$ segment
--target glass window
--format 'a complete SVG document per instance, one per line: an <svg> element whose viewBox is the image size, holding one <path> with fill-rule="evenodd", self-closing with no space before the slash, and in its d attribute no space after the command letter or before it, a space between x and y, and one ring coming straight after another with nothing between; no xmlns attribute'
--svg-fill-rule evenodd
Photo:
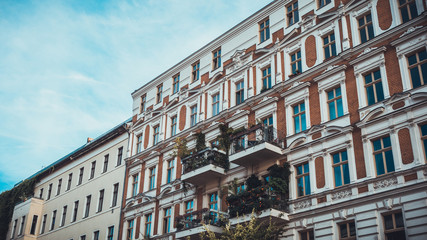
<svg viewBox="0 0 427 240"><path fill-rule="evenodd" d="M171 136L175 136L176 135L177 123L177 116L173 116L171 119Z"/></svg>
<svg viewBox="0 0 427 240"><path fill-rule="evenodd" d="M138 153L142 151L142 140L143 138L142 134L141 134L137 136L137 153Z"/></svg>
<svg viewBox="0 0 427 240"><path fill-rule="evenodd" d="M61 191L62 181L62 179L60 179L59 178L57 187L57 191L56 195L59 195Z"/></svg>
<svg viewBox="0 0 427 240"><path fill-rule="evenodd" d="M376 71L370 73L364 76L365 83L364 81L364 83L366 91L366 94L368 105L371 105L380 101L384 100L384 95L382 83L380 70L376 70Z"/></svg>
<svg viewBox="0 0 427 240"><path fill-rule="evenodd" d="M323 37L323 43L324 53L325 59L327 59L333 56L336 56L336 51L335 38L334 33L330 33L329 35Z"/></svg>
<svg viewBox="0 0 427 240"><path fill-rule="evenodd" d="M94 231L93 240L99 240L99 231Z"/></svg>
<svg viewBox="0 0 427 240"><path fill-rule="evenodd" d="M149 214L145 215L145 236L147 237L151 236L151 230L152 218L152 214Z"/></svg>
<svg viewBox="0 0 427 240"><path fill-rule="evenodd" d="M168 164L167 171L167 183L171 183L173 179L174 167L174 160L170 160L166 163Z"/></svg>
<svg viewBox="0 0 427 240"><path fill-rule="evenodd" d="M416 88L425 84L425 82L427 79L427 53L425 48L423 48L423 49L415 53L408 55L407 57L409 68L410 76L413 88Z"/></svg>
<svg viewBox="0 0 427 240"><path fill-rule="evenodd" d="M330 1L332 0L319 0L319 8L321 8L326 5L332 2Z"/></svg>
<svg viewBox="0 0 427 240"><path fill-rule="evenodd" d="M427 124L424 124L420 126L421 130L421 139L423 143L424 151L424 157L426 157L427 155Z"/></svg>
<svg viewBox="0 0 427 240"><path fill-rule="evenodd" d="M134 219L130 220L127 221L128 226L127 231L127 235L126 240L131 240L133 239L134 223Z"/></svg>
<svg viewBox="0 0 427 240"><path fill-rule="evenodd" d="M162 92L163 86L162 84L158 86L157 87L156 102L156 104L160 103L162 100Z"/></svg>
<svg viewBox="0 0 427 240"><path fill-rule="evenodd" d="M375 161L376 169L377 176L396 171L395 170L394 163L391 145L391 141L389 136L381 138L372 141L373 147L374 152L373 153Z"/></svg>
<svg viewBox="0 0 427 240"><path fill-rule="evenodd" d="M387 240L405 240L406 238L405 230L402 212L394 212L396 213L387 214L383 215L384 221L385 236Z"/></svg>
<svg viewBox="0 0 427 240"><path fill-rule="evenodd" d="M193 220L193 216L190 214L193 212L194 206L194 201L192 200L185 202L185 213L188 214L185 220L187 221L185 222L191 222ZM187 223L186 226L187 227L189 227Z"/></svg>
<svg viewBox="0 0 427 240"><path fill-rule="evenodd" d="M75 201L74 204L73 214L72 221L70 222L75 222L77 218L78 211L79 201Z"/></svg>
<svg viewBox="0 0 427 240"><path fill-rule="evenodd" d="M154 127L153 140L153 145L157 145L159 142L159 134L160 126L158 125Z"/></svg>
<svg viewBox="0 0 427 240"><path fill-rule="evenodd" d="M327 98L328 98L327 102L329 110L329 116L330 120L336 119L337 118L343 116L343 105L342 100L341 89L342 88L338 87L327 92Z"/></svg>
<svg viewBox="0 0 427 240"><path fill-rule="evenodd" d="M270 37L269 20L268 18L259 23L259 27L260 43L264 42L264 41L269 39Z"/></svg>
<svg viewBox="0 0 427 240"><path fill-rule="evenodd" d="M145 112L146 106L146 95L144 94L145 95L141 96L140 113Z"/></svg>
<svg viewBox="0 0 427 240"><path fill-rule="evenodd" d="M60 226L64 226L65 224L66 217L67 211L67 206L64 206L63 208L61 221Z"/></svg>
<svg viewBox="0 0 427 240"><path fill-rule="evenodd" d="M108 231L107 240L113 240L114 238L114 226L110 226L109 228L108 226Z"/></svg>
<svg viewBox="0 0 427 240"><path fill-rule="evenodd" d="M290 55L291 59L291 63L292 73L293 75L298 74L302 72L301 57L301 51L299 50Z"/></svg>
<svg viewBox="0 0 427 240"><path fill-rule="evenodd" d="M149 169L149 190L151 190L155 188L155 186L156 188L155 183L156 167L153 167Z"/></svg>
<svg viewBox="0 0 427 240"><path fill-rule="evenodd" d="M89 216L90 209L91 199L91 195L88 195L86 198L86 205L84 217L85 218Z"/></svg>
<svg viewBox="0 0 427 240"><path fill-rule="evenodd" d="M314 233L313 229L309 230L299 232L300 235L300 239L303 240L314 240Z"/></svg>
<svg viewBox="0 0 427 240"><path fill-rule="evenodd" d="M57 211L55 209L52 214L52 218L51 223L50 230L53 230L55 226L56 216ZM20 236L22 233L22 227L21 229L21 233ZM25 215L23 218L24 221L25 217Z"/></svg>
<svg viewBox="0 0 427 240"><path fill-rule="evenodd" d="M99 195L98 206L98 211L96 212L101 212L103 207L104 193L104 189L103 189L99 191Z"/></svg>
<svg viewBox="0 0 427 240"><path fill-rule="evenodd" d="M332 155L332 162L333 160L332 166L334 174L335 186L336 187L343 186L341 185L349 184L350 182L349 170L348 161L347 151L343 151L333 154Z"/></svg>
<svg viewBox="0 0 427 240"><path fill-rule="evenodd" d="M81 169L80 167L79 178L77 186L78 185L82 184L82 183L84 171L84 167L82 167Z"/></svg>
<svg viewBox="0 0 427 240"><path fill-rule="evenodd" d="M179 74L173 77L173 94L177 93L179 90L179 80L180 76Z"/></svg>
<svg viewBox="0 0 427 240"><path fill-rule="evenodd" d="M197 62L193 64L192 67L192 82L199 80L199 76L200 62Z"/></svg>
<svg viewBox="0 0 427 240"><path fill-rule="evenodd" d="M236 105L243 103L244 99L244 81L239 81L241 82L236 83Z"/></svg>
<svg viewBox="0 0 427 240"><path fill-rule="evenodd" d="M216 50L212 53L213 57L212 63L213 69L214 70L220 67L221 67L221 48L220 48Z"/></svg>
<svg viewBox="0 0 427 240"><path fill-rule="evenodd" d="M265 91L266 90L271 88L272 87L271 78L271 67L269 66L263 69L262 70L262 87L261 92Z"/></svg>
<svg viewBox="0 0 427 240"><path fill-rule="evenodd" d="M414 0L398 0L399 5L399 9L403 24L404 23L409 21L412 19L417 17L418 15L417 7L416 5L416 1Z"/></svg>
<svg viewBox="0 0 427 240"><path fill-rule="evenodd" d="M290 4L286 7L287 15L287 26L290 26L299 21L298 5L298 1L296 1Z"/></svg>
<svg viewBox="0 0 427 240"><path fill-rule="evenodd" d="M370 13L360 17L357 19L358 23L358 28L360 36L361 43L364 43L373 38L374 38L374 32L372 22L372 18Z"/></svg>
<svg viewBox="0 0 427 240"><path fill-rule="evenodd" d="M118 193L119 183L117 183L113 185L113 194L112 203L112 207L115 207L117 204L118 197Z"/></svg>
<svg viewBox="0 0 427 240"><path fill-rule="evenodd" d="M190 119L191 117L190 125L193 126L197 124L197 105L193 106L191 108L191 114Z"/></svg>
<svg viewBox="0 0 427 240"><path fill-rule="evenodd" d="M353 221L345 223L343 223L339 224L339 239L342 240L355 240L356 238L356 233L355 222Z"/></svg>
<svg viewBox="0 0 427 240"><path fill-rule="evenodd" d="M38 215L33 215L32 224L31 223L30 233L31 235L35 235L36 225L37 225Z"/></svg>
<svg viewBox="0 0 427 240"><path fill-rule="evenodd" d="M91 164L91 166L90 179L94 178L95 171L96 165L96 161L93 161Z"/></svg>
<svg viewBox="0 0 427 240"><path fill-rule="evenodd" d="M67 191L70 190L72 181L72 177L73 175L71 172L68 177L67 190L66 188Z"/></svg>
<svg viewBox="0 0 427 240"><path fill-rule="evenodd" d="M298 133L302 131L306 130L306 119L305 108L305 104L304 102L293 106L293 113L294 125L295 133Z"/></svg>
<svg viewBox="0 0 427 240"><path fill-rule="evenodd" d="M214 193L212 193L208 196L210 197L209 200L210 215L212 216L212 220L213 222L217 222L218 218L218 193L216 192Z"/></svg>
<svg viewBox="0 0 427 240"><path fill-rule="evenodd" d="M108 168L109 154L108 154L104 156L104 160L103 173L107 172Z"/></svg>
<svg viewBox="0 0 427 240"><path fill-rule="evenodd" d="M139 174L136 174L132 176L132 197L136 196L138 193L138 182Z"/></svg>
<svg viewBox="0 0 427 240"><path fill-rule="evenodd" d="M164 213L163 226L164 230L163 233L169 233L171 230L171 212L172 212L171 208L166 208L168 209L164 209Z"/></svg>
<svg viewBox="0 0 427 240"><path fill-rule="evenodd" d="M123 147L121 147L118 149L117 162L117 166L121 165L123 153Z"/></svg>
<svg viewBox="0 0 427 240"><path fill-rule="evenodd" d="M51 194L53 185L52 182L50 185L49 183L47 198L46 200L49 200L51 198Z"/></svg>
<svg viewBox="0 0 427 240"><path fill-rule="evenodd" d="M307 195L310 195L311 191L310 186L309 165L308 163L307 163L306 163L296 166L296 176L298 198L299 197Z"/></svg>
<svg viewBox="0 0 427 240"><path fill-rule="evenodd" d="M212 116L215 116L219 114L220 106L220 97L219 93L212 96Z"/></svg>
<svg viewBox="0 0 427 240"><path fill-rule="evenodd" d="M43 215L42 223L41 225L40 234L43 234L45 231L46 224L47 218L47 214ZM17 222L17 220L15 220L15 225ZM16 224L15 226L14 230L15 232Z"/></svg>

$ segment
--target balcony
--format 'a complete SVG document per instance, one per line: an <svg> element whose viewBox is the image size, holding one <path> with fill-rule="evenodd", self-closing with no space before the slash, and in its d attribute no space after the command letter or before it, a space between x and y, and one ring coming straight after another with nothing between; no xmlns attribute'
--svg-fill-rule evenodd
<svg viewBox="0 0 427 240"><path fill-rule="evenodd" d="M212 181L212 179L218 178L226 175L226 170L228 170L229 163L225 154L225 153L219 150L207 148L207 149L198 152L182 159L183 170L183 174L181 180L191 183L195 185L203 185L209 181Z"/></svg>
<svg viewBox="0 0 427 240"><path fill-rule="evenodd" d="M257 164L261 161L264 163L272 164L282 156L282 151L281 142L277 138L277 130L270 126L266 126L259 124L251 128L233 136L233 142L230 150L230 154L229 159L230 163L234 163L245 167L249 167Z"/></svg>
<svg viewBox="0 0 427 240"><path fill-rule="evenodd" d="M223 232L222 228L226 223L223 219L227 217L227 214L222 212L216 211L211 211L206 208L201 210L196 211L176 217L175 220L177 229L176 236L175 234L176 239L184 239L199 240L201 233L206 231L204 225L211 231L218 235L219 235Z"/></svg>

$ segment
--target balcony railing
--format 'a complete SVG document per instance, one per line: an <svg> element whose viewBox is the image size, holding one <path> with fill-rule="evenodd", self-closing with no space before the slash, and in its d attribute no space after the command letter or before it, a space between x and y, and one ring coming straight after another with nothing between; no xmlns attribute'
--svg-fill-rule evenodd
<svg viewBox="0 0 427 240"><path fill-rule="evenodd" d="M227 218L228 220L228 214L223 212L210 210L207 208L203 209L182 215L175 218L176 225L177 231L182 231L195 228L200 227L204 225L211 225L219 227L225 226Z"/></svg>
<svg viewBox="0 0 427 240"><path fill-rule="evenodd" d="M230 151L230 155L240 152L266 142L274 145L280 147L282 143L278 140L277 135L277 130L271 126L266 126L262 124L258 124L248 129L234 135L233 137L232 146Z"/></svg>
<svg viewBox="0 0 427 240"><path fill-rule="evenodd" d="M181 160L183 165L183 174L185 174L211 164L226 169L228 169L229 164L228 159L224 152L214 149L206 148L206 149L190 155L186 157Z"/></svg>

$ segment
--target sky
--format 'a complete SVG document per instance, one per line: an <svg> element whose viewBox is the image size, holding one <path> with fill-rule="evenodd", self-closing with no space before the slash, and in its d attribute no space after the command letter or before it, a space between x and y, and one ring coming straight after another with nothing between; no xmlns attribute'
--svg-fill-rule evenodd
<svg viewBox="0 0 427 240"><path fill-rule="evenodd" d="M97 137L130 117L132 102L131 93L209 42L268 4L271 0L148 0L133 1L99 0L42 1L10 0L0 0L0 192L10 189L16 184L86 143L87 137Z"/></svg>

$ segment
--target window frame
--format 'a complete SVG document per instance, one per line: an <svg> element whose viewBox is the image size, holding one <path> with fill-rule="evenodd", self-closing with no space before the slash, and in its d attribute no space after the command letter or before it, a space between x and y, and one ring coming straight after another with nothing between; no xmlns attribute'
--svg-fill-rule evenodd
<svg viewBox="0 0 427 240"><path fill-rule="evenodd" d="M318 9L320 9L326 6L332 2L331 0L318 0L317 3L318 5Z"/></svg>
<svg viewBox="0 0 427 240"><path fill-rule="evenodd" d="M212 116L216 116L219 115L220 111L220 93L218 92L216 93L211 96L212 100Z"/></svg>
<svg viewBox="0 0 427 240"><path fill-rule="evenodd" d="M142 133L140 134L139 134L136 136L137 140L136 147L137 153L140 153L142 151L142 147L143 137Z"/></svg>
<svg viewBox="0 0 427 240"><path fill-rule="evenodd" d="M191 65L192 67L191 83L198 81L200 78L200 61L198 61L196 62Z"/></svg>
<svg viewBox="0 0 427 240"><path fill-rule="evenodd" d="M367 12L362 14L356 18L357 26L357 30L360 44L366 43L367 42L374 38L375 38L376 34L375 33L375 28L374 28L372 12L370 11ZM365 34L367 40L363 39L362 39L362 28ZM363 17L364 21L363 25L360 25L360 19L362 19ZM371 20L368 22L367 16L370 15ZM371 37L370 27L372 30L372 35Z"/></svg>
<svg viewBox="0 0 427 240"><path fill-rule="evenodd" d="M421 14L418 13L417 1L415 0L405 0L405 3L401 5L399 0L397 0L397 4L398 10L400 17L401 23L404 23L408 22L417 17ZM406 8L406 12L408 13L408 18L406 21L403 19L402 10L404 8ZM410 7L411 8L411 1L415 7L415 10L417 15L413 17L412 14Z"/></svg>
<svg viewBox="0 0 427 240"><path fill-rule="evenodd" d="M67 210L68 206L66 205L64 206L63 207L61 219L60 226L61 227L65 225Z"/></svg>
<svg viewBox="0 0 427 240"><path fill-rule="evenodd" d="M172 216L172 207L167 207L169 208L164 208L163 215L163 233L165 234L170 233L173 227L172 225L171 227L172 221L171 222Z"/></svg>
<svg viewBox="0 0 427 240"><path fill-rule="evenodd" d="M427 79L423 79L423 71L421 65L427 64L427 57L423 60L420 60L419 53L424 52L426 52L426 56L427 55L427 51L425 48L421 48L416 51L406 54L405 56L408 68L409 78L410 78L409 81L411 85L412 89L418 88L423 86L426 85ZM415 87L414 86L413 76L411 70L411 69L415 69L413 68L417 68L420 79L420 85ZM409 61L409 57L415 55L417 62L414 64L410 65ZM415 67L412 66L416 65L415 66ZM427 71L427 69L424 70Z"/></svg>
<svg viewBox="0 0 427 240"><path fill-rule="evenodd" d="M156 166L152 166L154 167L149 168L149 190L152 190L156 188L156 180L155 182L156 174Z"/></svg>
<svg viewBox="0 0 427 240"><path fill-rule="evenodd" d="M105 154L107 155L104 155L104 159L103 172L101 173L106 173L108 170L109 156L109 154Z"/></svg>
<svg viewBox="0 0 427 240"><path fill-rule="evenodd" d="M127 240L131 240L133 239L134 231L134 220L136 219L132 219L127 221L126 239Z"/></svg>
<svg viewBox="0 0 427 240"><path fill-rule="evenodd" d="M107 240L113 240L114 238L114 226L109 226L107 230Z"/></svg>
<svg viewBox="0 0 427 240"><path fill-rule="evenodd" d="M167 184L171 183L174 179L174 174L175 164L174 159L169 159L171 160L166 161L167 165L166 174L166 184Z"/></svg>
<svg viewBox="0 0 427 240"><path fill-rule="evenodd" d="M330 154L331 156L332 171L333 173L334 178L333 183L334 181L334 187L336 188L344 186L350 184L351 180L350 171L350 165L349 161L348 152L346 148L345 150L337 151ZM335 167L339 167L340 171L340 173L341 185L337 186L336 177ZM346 163L347 165L348 183L345 183L345 175L343 167ZM335 163L334 162L334 156L335 156L338 155L339 157L339 162ZM346 154L346 158L347 159L343 160L343 155L341 155L345 152Z"/></svg>
<svg viewBox="0 0 427 240"><path fill-rule="evenodd" d="M385 99L384 88L382 81L381 69L374 69L364 74L363 75L363 82L366 101L368 106L370 106L382 101ZM373 103L369 103L370 95L368 89L372 86L373 97L374 101ZM366 83L368 75L371 79L372 80L370 83ZM380 76L377 80L374 74L378 72ZM382 91L382 99L380 99L379 95L379 91ZM378 86L377 84L381 84L379 86L381 86L381 90L378 90Z"/></svg>
<svg viewBox="0 0 427 240"><path fill-rule="evenodd" d="M244 80L242 80L235 83L235 105L238 105L244 102L245 98L244 97Z"/></svg>
<svg viewBox="0 0 427 240"><path fill-rule="evenodd" d="M324 59L326 60L331 58L335 56L337 56L337 48L336 43L335 32L333 31L322 36L323 43L323 47ZM325 38L329 39L328 40L328 43L325 44ZM328 49L329 56L326 55ZM332 37L330 36L333 36L333 40L331 40Z"/></svg>
<svg viewBox="0 0 427 240"><path fill-rule="evenodd" d="M197 104L196 104L190 107L190 127L192 127L196 125L197 124L197 120L198 108ZM193 110L193 109L195 109L194 113Z"/></svg>
<svg viewBox="0 0 427 240"><path fill-rule="evenodd" d="M293 25L298 22L299 22L299 14L298 1L294 1L290 3L285 7L286 9L286 19L287 27L289 27ZM292 14L292 17L290 17L290 14ZM295 4L297 5L295 8ZM291 10L290 8L291 6ZM294 21L291 21L292 20Z"/></svg>
<svg viewBox="0 0 427 240"><path fill-rule="evenodd" d="M351 221L348 221L337 223L338 229L338 234L339 240L356 240L357 236L357 231L356 222L353 220L349 220ZM345 225L347 233L347 237L342 237L341 226L342 226ZM350 235L350 226L351 222L353 225L354 223L355 235Z"/></svg>
<svg viewBox="0 0 427 240"><path fill-rule="evenodd" d="M143 94L140 99L141 103L140 101L140 114L144 112L145 112L146 108L146 94Z"/></svg>
<svg viewBox="0 0 427 240"><path fill-rule="evenodd" d="M299 236L301 240L314 240L314 230L312 229L306 229L308 230L299 231ZM305 237L302 236L306 235L305 236Z"/></svg>
<svg viewBox="0 0 427 240"><path fill-rule="evenodd" d="M384 234L384 236L386 240L388 239L387 234L392 233L399 232L403 231L405 233L405 237L406 237L405 220L402 210L396 210L396 211L384 213L380 214L382 215ZM387 217L388 216L392 216L393 229L386 229L386 221L385 217ZM402 222L403 226L399 227L397 227L396 222L396 214L400 214L402 217Z"/></svg>
<svg viewBox="0 0 427 240"><path fill-rule="evenodd" d="M261 92L265 91L272 88L272 76L271 65L270 65L263 67L261 70L261 77L262 83L261 88Z"/></svg>
<svg viewBox="0 0 427 240"><path fill-rule="evenodd" d="M216 49L212 52L212 71L216 70L217 69L221 68L222 64L221 66L221 47L220 47Z"/></svg>
<svg viewBox="0 0 427 240"><path fill-rule="evenodd" d="M289 54L290 60L290 64L292 76L297 75L303 72L302 67L302 58L301 49L296 49L296 50L290 53ZM294 55L295 57L295 59L293 61L292 59ZM295 69L294 71L294 67L295 65Z"/></svg>
<svg viewBox="0 0 427 240"><path fill-rule="evenodd" d="M328 119L329 121L334 120L343 116L345 112L344 107L343 92L341 88L341 85L339 85L326 90L325 89L326 101L328 113ZM334 112L335 116L333 119L331 115L331 110L330 103L334 102ZM340 116L339 105L338 101L341 100L341 110L342 114ZM331 99L329 99L329 93L332 92L334 97ZM341 95L337 96L336 90L339 89L340 89L340 94Z"/></svg>
<svg viewBox="0 0 427 240"><path fill-rule="evenodd" d="M155 125L153 128L153 146L157 145L160 141L160 125Z"/></svg>
<svg viewBox="0 0 427 240"><path fill-rule="evenodd" d="M171 137L175 136L177 133L177 115L175 115L171 117Z"/></svg>
<svg viewBox="0 0 427 240"><path fill-rule="evenodd" d="M303 132L307 130L307 117L306 113L307 109L305 106L305 101L302 101L292 105L292 111L293 127L294 133L297 134L301 132ZM297 118L299 119L299 124L300 128L298 129L297 130L296 122ZM295 113L295 107L298 107L299 112ZM304 108L302 111L301 106L302 104ZM303 122L305 125L305 127L303 127ZM303 120L304 117L304 122Z"/></svg>
<svg viewBox="0 0 427 240"><path fill-rule="evenodd" d="M138 194L139 190L138 188L139 184L139 173L137 173L132 175L132 184L131 193L131 197L135 197Z"/></svg>
<svg viewBox="0 0 427 240"><path fill-rule="evenodd" d="M179 91L180 75L180 73L177 74L172 77L172 95L178 93Z"/></svg>
<svg viewBox="0 0 427 240"><path fill-rule="evenodd" d="M259 31L259 43L262 43L270 39L270 21L268 16L267 18L265 18L261 21L258 23Z"/></svg>
<svg viewBox="0 0 427 240"><path fill-rule="evenodd" d="M149 213L143 216L145 216L145 236L148 237L151 235L152 221L152 216L153 214L151 213Z"/></svg>
<svg viewBox="0 0 427 240"><path fill-rule="evenodd" d="M122 162L123 158L123 147L119 147L117 151L118 151L117 154L117 159L116 166L120 166Z"/></svg>
<svg viewBox="0 0 427 240"><path fill-rule="evenodd" d="M163 88L163 84L158 85L156 88L157 89L156 96L156 104L158 104L162 102L162 96Z"/></svg>
<svg viewBox="0 0 427 240"><path fill-rule="evenodd" d="M295 165L295 166L296 192L296 197L298 198L306 196L311 195L312 191L311 189L310 170L310 165L308 161ZM298 186L298 180L301 179L302 179L303 185L303 192L301 196L300 193ZM302 166L302 173L299 174L298 171L298 167L299 167ZM307 185L306 180L307 179L308 179L309 192L307 192L306 185ZM307 166L308 170L308 172L305 172L305 165ZM307 176L309 177L306 178L306 175Z"/></svg>
<svg viewBox="0 0 427 240"><path fill-rule="evenodd" d="M371 140L372 150L373 159L375 168L375 172L376 176L382 176L396 171L396 165L394 162L394 158L392 148L392 140L390 135L384 135ZM376 156L378 156L378 154L381 154L384 173L380 174L378 172L378 168ZM380 141L381 147L381 149L375 150L375 143L373 143L377 141ZM384 147L384 139L387 139L385 138L389 138L390 144L390 146ZM388 170L388 168L387 161L391 161L393 169L394 170ZM391 156L391 160L387 159L387 152L390 152Z"/></svg>

